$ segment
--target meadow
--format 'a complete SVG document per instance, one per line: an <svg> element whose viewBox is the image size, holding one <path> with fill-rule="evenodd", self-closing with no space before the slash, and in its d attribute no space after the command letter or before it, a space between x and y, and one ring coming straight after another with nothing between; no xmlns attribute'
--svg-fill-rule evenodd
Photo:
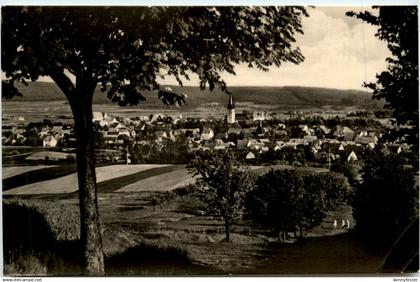
<svg viewBox="0 0 420 282"><path fill-rule="evenodd" d="M242 274L316 274L375 273L379 268L384 254L373 251L358 242L351 230L332 228L332 218L351 216L346 205L341 206L330 214L316 233L307 234L305 238L297 241L291 240L287 243L279 243L276 235L269 230L262 230L243 221L234 226L231 242L223 242L224 236L220 219L203 215L204 204L189 195L182 195L175 192L136 192L134 193L99 193L98 197L106 259L106 275L213 275ZM16 212L16 206L25 208L27 214L29 206L44 217L47 223L42 223L41 216L33 216L27 227L36 233L31 240L34 250L26 252L24 246L6 256L5 265L6 273L33 274L34 270L37 275L80 275L80 268L77 264L78 224L78 202L77 195L69 195L51 195L5 196L4 203L5 230L9 233L22 232L22 224L16 232L16 224L9 226L7 219L13 211L13 221L23 222L28 215ZM12 236L21 242L25 242L28 238ZM25 261L24 267L17 265L20 261Z"/></svg>
<svg viewBox="0 0 420 282"><path fill-rule="evenodd" d="M278 243L278 234L243 221L233 226L232 242L224 242L223 223L217 218L205 215L203 203L193 196L185 185L194 179L182 165L118 165L98 168L98 202L105 250L107 275L197 275L262 274L375 273L380 266L384 254L368 248L356 240L352 229L332 228L334 219L349 219L354 226L350 207L344 203L330 213L321 225L305 234L305 239L291 239L287 242ZM5 268L6 274L61 275L80 275L78 260L79 219L78 194L65 187L77 187L77 178L72 177L73 184L63 181L75 173L49 180L52 184L44 186L45 180L25 185L33 187L25 193L10 193L19 187L3 192L3 212L6 248ZM254 166L252 170L259 175L269 168ZM323 169L311 168L302 168L301 173L315 172ZM37 170L53 170L54 166ZM32 172L21 168L23 174ZM31 242L30 247L21 242ZM277 166L284 169L289 167ZM20 174L5 179L13 178Z"/></svg>

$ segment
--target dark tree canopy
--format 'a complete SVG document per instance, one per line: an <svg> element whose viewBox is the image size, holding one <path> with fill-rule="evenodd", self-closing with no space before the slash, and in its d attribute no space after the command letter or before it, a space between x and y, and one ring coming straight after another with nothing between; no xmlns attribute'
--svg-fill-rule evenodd
<svg viewBox="0 0 420 282"><path fill-rule="evenodd" d="M349 192L349 186L344 176L336 173L320 173L301 176L294 170L272 170L267 173L258 177L255 188L247 196L246 204L248 217L256 224L271 228L279 232L284 231L295 231L298 226L302 237L303 233L303 228L310 229L315 227L322 223L328 212L334 209L341 203L347 200Z"/></svg>
<svg viewBox="0 0 420 282"><path fill-rule="evenodd" d="M361 185L357 185L352 199L353 215L357 223L356 228L363 234L377 243L388 243L393 241L410 223L414 218L418 217L418 185L415 184L414 173L413 169L406 165L406 160L398 154L383 154L380 150L377 153L367 160L362 172L363 181Z"/></svg>
<svg viewBox="0 0 420 282"><path fill-rule="evenodd" d="M418 98L419 85L418 78L419 74L418 69L418 12L416 6L380 6L375 8L378 12L378 16L368 12L358 13L348 12L347 15L356 17L372 25L378 26L378 31L375 35L381 40L386 41L392 56L386 59L388 65L386 70L377 75L377 82L364 83L366 87L373 90L373 97L377 99L385 99L387 103L385 107L393 110L393 115L399 124L410 124L415 126L415 130L418 131L418 107L419 109ZM412 143L418 144L418 133L414 133L417 137Z"/></svg>
<svg viewBox="0 0 420 282"><path fill-rule="evenodd" d="M28 79L35 81L41 76L50 76L63 90L72 87L64 73L65 69L78 79L100 83L112 101L124 104L135 104L144 98L139 91L159 89L157 78L169 75L175 76L180 83L182 78L189 79L188 73L197 73L202 88L209 86L212 90L216 85L226 90L226 86L220 75L222 71L234 74L234 63L246 63L251 67L255 66L265 71L271 65L279 66L284 62L300 63L304 60L299 48L292 47L295 33L301 33L301 16L307 16L305 9L296 7L112 7L2 7L2 69L10 81Z"/></svg>

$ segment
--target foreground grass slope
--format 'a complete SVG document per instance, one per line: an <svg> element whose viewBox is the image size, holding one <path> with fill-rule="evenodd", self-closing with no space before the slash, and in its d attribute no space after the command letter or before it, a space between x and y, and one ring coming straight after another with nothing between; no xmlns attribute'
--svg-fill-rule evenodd
<svg viewBox="0 0 420 282"><path fill-rule="evenodd" d="M100 193L98 198L104 237L106 260L106 270L108 275L189 275L263 274L376 273L385 254L371 250L356 240L353 234L344 230L335 230L332 226L332 217L348 216L349 210L346 206L335 211L326 221L322 227L323 237L310 237L294 243L277 243L277 234L251 226L245 222L241 222L233 227L232 242L221 242L225 236L219 219L203 215L204 204L178 189L170 192ZM19 234L30 234L19 229L34 226L43 226L46 228L33 228L31 243L42 240L34 250L25 251L21 248L16 251L9 252L4 263L9 274L38 271L37 275L49 275L53 274L78 275L80 271L77 264L78 224L79 217L77 195L33 195L31 196L5 196L3 212L7 222L8 213L7 209L12 206L27 207L20 218L13 212L11 227L3 228L7 232L12 232L17 226ZM7 238L16 238L15 242L28 242L28 238L24 238L8 236ZM32 211L32 219L28 221L28 209ZM20 225L13 224L17 219ZM28 264L33 267L22 267ZM8 243L7 246L17 245Z"/></svg>

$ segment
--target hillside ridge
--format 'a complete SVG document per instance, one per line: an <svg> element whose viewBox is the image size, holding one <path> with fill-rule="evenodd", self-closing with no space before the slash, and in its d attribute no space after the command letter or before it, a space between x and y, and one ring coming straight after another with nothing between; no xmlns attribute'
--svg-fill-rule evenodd
<svg viewBox="0 0 420 282"><path fill-rule="evenodd" d="M315 87L291 86L232 86L228 88L231 92L236 102L248 102L257 104L276 105L287 107L320 107L328 105L335 106L353 106L374 107L378 107L378 101L373 101L369 92L357 90L345 90ZM15 85L23 95L23 97L15 97L10 101L65 101L66 99L60 90L54 83L48 82L34 82L26 86L22 84ZM227 95L218 89L211 91L207 89L201 91L199 87L189 86L179 87L181 86L167 85L177 92L182 92L188 95L187 106L192 107L196 107L203 104L215 102L223 104L227 102ZM144 91L143 94L146 98L146 102L140 104L144 107L152 107L154 108L162 106L155 93L150 91ZM100 91L99 86L95 91L93 100L94 104L112 104L107 98L105 93Z"/></svg>

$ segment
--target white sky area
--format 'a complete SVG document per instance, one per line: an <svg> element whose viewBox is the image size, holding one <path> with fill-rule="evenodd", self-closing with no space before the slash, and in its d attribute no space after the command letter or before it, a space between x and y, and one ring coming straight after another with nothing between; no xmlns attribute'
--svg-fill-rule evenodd
<svg viewBox="0 0 420 282"><path fill-rule="evenodd" d="M345 16L346 11L358 11L371 10L370 7L318 7L306 8L310 16L303 18L303 35L297 34L296 39L296 44L300 49L305 58L304 62L298 65L288 63L283 65L279 68L273 67L267 73L255 68L249 68L245 65L237 65L235 69L237 75L223 74L222 76L229 86L308 86L332 88L366 90L362 86L363 82L375 81L375 75L386 69L385 58L390 55L385 42L377 39L375 35L377 28L360 20ZM198 77L190 74L191 81L184 80L184 85L199 86ZM172 76L159 81L162 84L176 85L176 81ZM40 81L52 81L44 76Z"/></svg>
<svg viewBox="0 0 420 282"><path fill-rule="evenodd" d="M370 7L317 7L308 9L309 17L303 19L303 28L304 34L296 36L296 43L305 57L305 61L299 65L291 64L286 64L278 68L274 67L268 72L264 72L255 68L251 69L244 65L237 65L236 70L236 76L228 74L222 76L229 86L252 86L310 86L343 89L350 89L367 90L362 87L363 82L375 81L375 75L386 68L385 58L390 55L385 42L377 39L375 35L377 28L354 18L345 16L346 11L358 11L371 10ZM186 81L184 85L198 85L198 80L195 76L191 81ZM177 84L172 78L164 80L171 84Z"/></svg>

